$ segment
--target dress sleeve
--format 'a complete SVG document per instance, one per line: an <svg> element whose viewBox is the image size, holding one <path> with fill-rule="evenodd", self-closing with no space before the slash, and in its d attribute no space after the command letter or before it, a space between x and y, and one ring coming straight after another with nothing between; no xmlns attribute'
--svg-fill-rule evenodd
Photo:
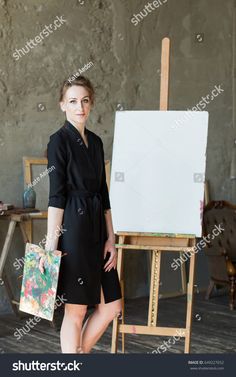
<svg viewBox="0 0 236 377"><path fill-rule="evenodd" d="M47 153L48 163L47 167L49 170L49 195L48 206L65 209L66 201L67 192L66 188L67 178L66 171L67 167L66 154L66 149L64 144L62 140L59 135L55 134L51 136L47 146Z"/></svg>
<svg viewBox="0 0 236 377"><path fill-rule="evenodd" d="M106 210L111 209L109 196L108 189L106 181L106 172L105 167L104 152L103 143L101 139L100 138L101 143L102 153L102 165L103 163L102 170L102 175L101 190L100 190L102 197L102 202L104 210Z"/></svg>

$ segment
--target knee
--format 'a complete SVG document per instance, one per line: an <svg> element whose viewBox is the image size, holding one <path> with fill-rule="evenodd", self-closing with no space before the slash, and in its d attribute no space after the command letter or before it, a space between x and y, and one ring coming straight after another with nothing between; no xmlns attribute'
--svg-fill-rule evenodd
<svg viewBox="0 0 236 377"><path fill-rule="evenodd" d="M117 304L116 302L113 309L113 320L116 317L120 317L122 314L122 304L120 299L118 302L117 300Z"/></svg>
<svg viewBox="0 0 236 377"><path fill-rule="evenodd" d="M120 317L122 313L122 309L121 304L113 304L115 305L110 304L106 304L99 309L101 315L106 318L107 322L111 322L113 320L117 317L119 318Z"/></svg>
<svg viewBox="0 0 236 377"><path fill-rule="evenodd" d="M116 318L120 319L122 315L122 309L120 308L121 309L116 309L111 311L110 316L110 321L114 320Z"/></svg>
<svg viewBox="0 0 236 377"><path fill-rule="evenodd" d="M87 310L87 308L80 308L75 310L67 307L66 309L65 307L65 317L69 320L76 325L81 326L86 314Z"/></svg>
<svg viewBox="0 0 236 377"><path fill-rule="evenodd" d="M113 313L112 320L114 320L116 318L120 319L122 316L122 309L120 306L120 308L114 311Z"/></svg>

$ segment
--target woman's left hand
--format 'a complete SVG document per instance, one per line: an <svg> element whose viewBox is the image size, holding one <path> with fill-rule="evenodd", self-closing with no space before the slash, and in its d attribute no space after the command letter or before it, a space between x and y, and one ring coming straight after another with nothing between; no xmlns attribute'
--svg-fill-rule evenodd
<svg viewBox="0 0 236 377"><path fill-rule="evenodd" d="M104 249L104 260L106 257L108 251L110 254L110 256L104 267L104 268L106 272L111 270L112 268L116 269L117 263L117 252L113 242L108 239L105 244Z"/></svg>

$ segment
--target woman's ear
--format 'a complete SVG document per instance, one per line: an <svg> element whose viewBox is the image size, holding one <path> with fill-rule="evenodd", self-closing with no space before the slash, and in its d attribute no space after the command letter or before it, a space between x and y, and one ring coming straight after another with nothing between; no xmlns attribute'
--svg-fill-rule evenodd
<svg viewBox="0 0 236 377"><path fill-rule="evenodd" d="M60 103L60 107L63 112L65 112L66 111L65 106L65 105L64 101L61 101Z"/></svg>

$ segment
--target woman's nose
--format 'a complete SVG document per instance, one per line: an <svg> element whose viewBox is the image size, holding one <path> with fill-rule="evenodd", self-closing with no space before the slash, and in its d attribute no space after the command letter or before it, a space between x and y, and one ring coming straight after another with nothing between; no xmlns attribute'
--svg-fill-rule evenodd
<svg viewBox="0 0 236 377"><path fill-rule="evenodd" d="M82 111L83 111L83 105L82 101L80 102L78 102L79 110Z"/></svg>

